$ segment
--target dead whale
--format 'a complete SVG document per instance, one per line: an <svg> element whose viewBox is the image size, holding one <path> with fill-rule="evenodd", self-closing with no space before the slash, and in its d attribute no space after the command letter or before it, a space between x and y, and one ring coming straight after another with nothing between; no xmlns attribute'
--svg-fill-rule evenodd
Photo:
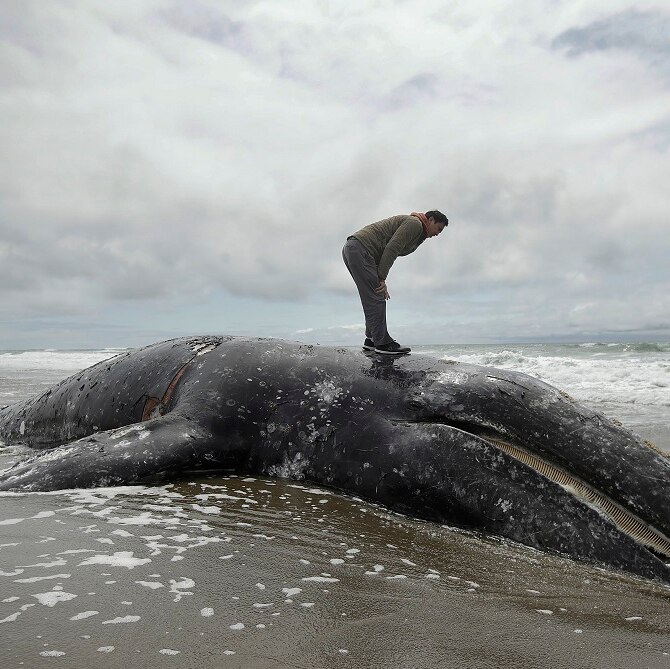
<svg viewBox="0 0 670 669"><path fill-rule="evenodd" d="M30 400L0 409L0 439L7 444L24 443L37 454L0 473L0 491L40 491L166 480L197 469L304 479L350 493L416 517L494 534L528 545L670 583L670 460L618 424L581 405L553 387L520 373L417 356L394 358L348 349L313 346L273 339L210 336L177 339L130 351L80 372Z"/></svg>

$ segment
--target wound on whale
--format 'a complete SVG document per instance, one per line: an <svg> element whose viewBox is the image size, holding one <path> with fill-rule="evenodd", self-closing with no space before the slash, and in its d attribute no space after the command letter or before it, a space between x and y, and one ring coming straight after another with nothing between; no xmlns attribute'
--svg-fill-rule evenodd
<svg viewBox="0 0 670 669"><path fill-rule="evenodd" d="M163 481L197 470L275 476L306 480L353 494L408 515L500 536L534 547L670 583L670 459L626 429L543 382L520 373L418 356L396 358L348 349L307 345L273 339L212 336L174 339L124 353L72 376L34 398L0 409L0 439L7 444L26 444L36 453L0 473L0 490L24 492Z"/></svg>

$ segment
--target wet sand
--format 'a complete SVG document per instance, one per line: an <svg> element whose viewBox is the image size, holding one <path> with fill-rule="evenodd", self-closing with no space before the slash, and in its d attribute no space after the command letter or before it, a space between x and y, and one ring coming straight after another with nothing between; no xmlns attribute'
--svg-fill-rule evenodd
<svg viewBox="0 0 670 669"><path fill-rule="evenodd" d="M375 506L323 490L285 481L201 476L176 485L0 496L0 650L4 667L223 667L266 668L396 667L519 668L670 667L670 588L612 573L496 540L391 514Z"/></svg>

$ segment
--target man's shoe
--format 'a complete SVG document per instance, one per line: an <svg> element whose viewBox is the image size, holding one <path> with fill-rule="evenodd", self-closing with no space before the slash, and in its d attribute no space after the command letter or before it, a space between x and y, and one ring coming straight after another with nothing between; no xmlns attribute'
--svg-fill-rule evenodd
<svg viewBox="0 0 670 669"><path fill-rule="evenodd" d="M374 342L370 338L366 338L363 345L363 349L366 350L374 350L375 348Z"/></svg>
<svg viewBox="0 0 670 669"><path fill-rule="evenodd" d="M409 353L412 350L408 347L402 346L396 341L391 341L390 343L382 345L376 346L374 350L378 353L390 355L397 355Z"/></svg>

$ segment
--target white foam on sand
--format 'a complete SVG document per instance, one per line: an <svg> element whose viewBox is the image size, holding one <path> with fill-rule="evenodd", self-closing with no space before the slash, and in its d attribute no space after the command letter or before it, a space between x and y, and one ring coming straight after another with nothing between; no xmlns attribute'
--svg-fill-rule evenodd
<svg viewBox="0 0 670 669"><path fill-rule="evenodd" d="M159 582L149 581L136 581L134 582L142 586L153 589L157 589L165 586L161 583Z"/></svg>
<svg viewBox="0 0 670 669"><path fill-rule="evenodd" d="M282 588L282 592L287 596L285 597L291 597L302 592L302 588L295 587L293 588L288 588L284 587L286 588Z"/></svg>
<svg viewBox="0 0 670 669"><path fill-rule="evenodd" d="M26 568L39 567L48 568L56 566L63 566L68 563L65 559L59 558L58 560L50 562L39 563L35 563L26 565L17 565L17 567L22 568Z"/></svg>
<svg viewBox="0 0 670 669"><path fill-rule="evenodd" d="M50 592L33 594L32 596L38 600L40 604L50 607L53 607L60 602L68 601L77 597L76 594L59 591L52 591Z"/></svg>
<svg viewBox="0 0 670 669"><path fill-rule="evenodd" d="M176 602L180 601L182 597L194 595L191 590L195 585L195 581L189 578L183 577L178 581L174 579L170 579L170 587L169 592L175 594L174 601Z"/></svg>
<svg viewBox="0 0 670 669"><path fill-rule="evenodd" d="M133 551L122 551L117 552L112 555L98 555L92 556L80 562L78 566L82 566L100 564L131 569L144 564L151 562L151 558L139 558L133 557Z"/></svg>
<svg viewBox="0 0 670 669"><path fill-rule="evenodd" d="M218 507L214 506L202 506L198 504L191 504L193 509L202 513L211 515L220 514L222 510Z"/></svg>
<svg viewBox="0 0 670 669"><path fill-rule="evenodd" d="M103 625L110 624L120 624L133 623L138 621L142 618L138 615L126 615L128 616L118 617L102 622Z"/></svg>
<svg viewBox="0 0 670 669"><path fill-rule="evenodd" d="M55 574L47 576L39 576L27 578L19 579L15 579L14 582L19 583L32 583L41 581L45 580L60 579L66 579L71 577L71 574Z"/></svg>
<svg viewBox="0 0 670 669"><path fill-rule="evenodd" d="M73 621L82 620L99 614L99 612L90 610L91 611L85 611L75 615L69 619Z"/></svg>
<svg viewBox="0 0 670 669"><path fill-rule="evenodd" d="M15 622L21 614L23 612L19 611L12 614L11 614L3 619L0 619L0 624L11 622Z"/></svg>

